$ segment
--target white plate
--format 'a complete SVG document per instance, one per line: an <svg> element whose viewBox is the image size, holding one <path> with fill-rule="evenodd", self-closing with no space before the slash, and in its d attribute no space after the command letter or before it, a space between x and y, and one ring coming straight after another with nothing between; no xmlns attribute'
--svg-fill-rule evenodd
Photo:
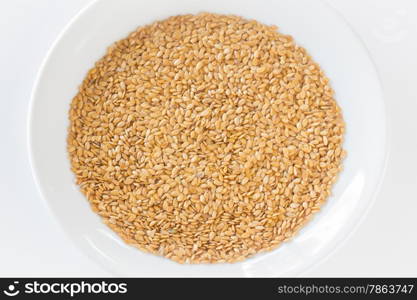
<svg viewBox="0 0 417 300"><path fill-rule="evenodd" d="M343 19L323 2L303 0L271 0L221 1L186 0L180 1L158 0L149 1L127 0L120 1L102 0L95 2L79 14L62 33L50 51L39 74L33 94L29 125L29 141L33 171L41 193L50 210L76 245L93 260L99 263L115 275L126 276L290 276L299 274L324 258L352 232L369 207L382 177L386 152L386 130L384 106L381 90L376 71L364 47ZM309 224L291 241L271 252L258 255L241 263L206 265L181 265L167 259L144 253L123 243L115 234L104 225L96 214L91 211L87 201L75 185L66 152L67 116L70 102L87 71L105 52L107 46L131 32L138 26L173 15L202 12L231 13L258 20L264 23L278 25L281 31L292 35L298 44L303 45L326 72L336 93L336 99L342 108L347 126L345 145L348 155L344 162L344 169L327 203Z"/></svg>

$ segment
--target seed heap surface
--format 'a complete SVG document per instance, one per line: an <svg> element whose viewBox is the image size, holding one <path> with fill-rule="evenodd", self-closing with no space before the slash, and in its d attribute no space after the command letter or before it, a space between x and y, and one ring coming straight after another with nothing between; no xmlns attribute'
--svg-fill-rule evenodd
<svg viewBox="0 0 417 300"><path fill-rule="evenodd" d="M331 187L341 169L344 123L327 78L303 48L296 45L291 37L277 32L276 28L238 17L206 14L176 16L139 28L126 38L115 43L88 73L71 104L68 148L73 172L79 185L94 209L114 231L126 241L142 250L165 256L178 262L200 263L237 262L259 252L273 249L296 232L330 195Z"/></svg>

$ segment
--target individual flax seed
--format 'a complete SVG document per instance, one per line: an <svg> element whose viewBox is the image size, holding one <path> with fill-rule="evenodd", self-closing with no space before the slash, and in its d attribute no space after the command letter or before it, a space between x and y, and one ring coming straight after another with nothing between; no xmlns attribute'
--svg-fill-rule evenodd
<svg viewBox="0 0 417 300"><path fill-rule="evenodd" d="M272 250L295 234L330 195L332 185L341 169L344 126L340 109L334 99L328 79L304 49L296 45L290 36L279 33L276 28L238 17L204 13L196 15L175 16L137 29L126 38L116 42L88 73L72 101L69 116L68 151L76 181L93 208L122 239L141 250L164 256L181 263L237 262L260 252Z"/></svg>

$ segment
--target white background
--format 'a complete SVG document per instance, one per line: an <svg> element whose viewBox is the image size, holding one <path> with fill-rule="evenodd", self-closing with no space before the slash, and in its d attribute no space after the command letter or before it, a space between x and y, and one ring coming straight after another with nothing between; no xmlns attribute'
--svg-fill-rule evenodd
<svg viewBox="0 0 417 300"><path fill-rule="evenodd" d="M384 89L391 145L385 177L375 203L364 220L350 238L325 261L302 275L310 276L417 276L417 138L417 0L328 0L346 19L367 47L378 71ZM36 74L47 51L59 33L72 17L92 0L0 0L0 209L0 276L110 276L106 272L89 260L72 245L46 210L33 181L28 159L27 146L27 113L31 90Z"/></svg>

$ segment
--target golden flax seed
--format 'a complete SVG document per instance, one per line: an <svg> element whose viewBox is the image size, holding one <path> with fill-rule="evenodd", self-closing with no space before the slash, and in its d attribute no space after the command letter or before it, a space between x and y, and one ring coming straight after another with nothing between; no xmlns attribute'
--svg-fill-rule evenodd
<svg viewBox="0 0 417 300"><path fill-rule="evenodd" d="M93 208L110 228L128 243L140 249L183 263L237 262L260 252L273 250L282 242L292 237L330 195L332 185L341 169L344 123L328 79L304 49L296 45L291 36L279 33L276 28L238 17L204 13L196 15L181 15L140 27L126 38L116 42L88 73L72 102L69 114L68 152L77 182Z"/></svg>

